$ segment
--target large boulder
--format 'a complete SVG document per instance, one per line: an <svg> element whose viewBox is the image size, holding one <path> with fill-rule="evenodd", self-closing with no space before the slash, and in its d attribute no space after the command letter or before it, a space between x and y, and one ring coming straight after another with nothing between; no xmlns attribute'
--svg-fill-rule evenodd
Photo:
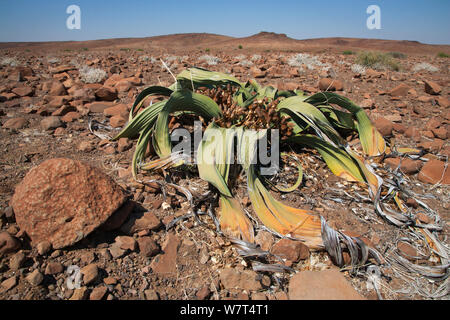
<svg viewBox="0 0 450 320"><path fill-rule="evenodd" d="M79 161L62 158L57 158L45 161L29 171L21 183L17 186L11 201L19 227L26 232L34 243L39 243L45 240L49 241L55 249L69 246L84 238L109 218L127 199L126 195L122 188L100 170Z"/></svg>

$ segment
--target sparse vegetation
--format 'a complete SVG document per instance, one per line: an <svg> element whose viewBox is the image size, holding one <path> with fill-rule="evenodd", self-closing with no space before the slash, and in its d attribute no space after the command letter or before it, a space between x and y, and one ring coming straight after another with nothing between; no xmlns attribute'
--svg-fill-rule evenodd
<svg viewBox="0 0 450 320"><path fill-rule="evenodd" d="M214 56L208 55L204 55L200 57L199 56L199 61L204 61L209 65L216 65L221 61L220 58Z"/></svg>
<svg viewBox="0 0 450 320"><path fill-rule="evenodd" d="M141 52L145 51L141 48L137 48L139 49L136 49L136 51Z"/></svg>
<svg viewBox="0 0 450 320"><path fill-rule="evenodd" d="M120 48L120 51L123 51L128 52L132 50L129 48Z"/></svg>
<svg viewBox="0 0 450 320"><path fill-rule="evenodd" d="M351 67L352 72L359 74L364 74L366 72L366 68L363 66L359 64L353 64Z"/></svg>
<svg viewBox="0 0 450 320"><path fill-rule="evenodd" d="M81 48L81 51L89 51L89 49L85 47Z"/></svg>
<svg viewBox="0 0 450 320"><path fill-rule="evenodd" d="M261 55L257 54L255 54L251 57L251 61L253 61L253 62L258 60L261 59Z"/></svg>
<svg viewBox="0 0 450 320"><path fill-rule="evenodd" d="M372 68L378 70L385 70L387 69L395 71L400 71L400 65L395 61L393 59L390 55L386 53L376 52L368 51L370 52L363 51L358 54L356 61L356 63L365 67Z"/></svg>
<svg viewBox="0 0 450 320"><path fill-rule="evenodd" d="M9 66L14 67L18 65L18 62L16 58L14 57L3 57L2 59L1 57L0 64L3 66Z"/></svg>
<svg viewBox="0 0 450 320"><path fill-rule="evenodd" d="M327 69L331 66L329 64L323 63L315 56L312 56L308 54L304 53L300 53L288 59L288 65L294 67L299 67L306 66L309 70L313 70L316 68L314 67L319 67L323 69Z"/></svg>
<svg viewBox="0 0 450 320"><path fill-rule="evenodd" d="M209 50L211 49L207 48L206 47L205 52L209 53L211 51Z"/></svg>
<svg viewBox="0 0 450 320"><path fill-rule="evenodd" d="M248 67L253 65L253 62L246 59L244 59L240 61L239 64L239 65L243 66L247 66Z"/></svg>
<svg viewBox="0 0 450 320"><path fill-rule="evenodd" d="M393 58L400 59L406 59L407 57L407 55L403 53L399 52L388 52L390 53L386 53Z"/></svg>
<svg viewBox="0 0 450 320"><path fill-rule="evenodd" d="M437 57L442 58L449 58L450 56L450 55L443 52L439 52L437 55Z"/></svg>
<svg viewBox="0 0 450 320"><path fill-rule="evenodd" d="M346 55L354 55L355 53L355 52L350 50L347 50L343 51L343 54Z"/></svg>
<svg viewBox="0 0 450 320"><path fill-rule="evenodd" d="M51 64L53 64L60 63L60 59L59 59L55 57L49 57L51 58L47 58L47 62Z"/></svg>
<svg viewBox="0 0 450 320"><path fill-rule="evenodd" d="M239 44L238 49L243 49L243 47L244 46L240 45Z"/></svg>
<svg viewBox="0 0 450 320"><path fill-rule="evenodd" d="M81 80L85 83L99 83L103 81L107 77L107 73L104 70L96 68L92 68L87 66L82 66L79 70Z"/></svg>
<svg viewBox="0 0 450 320"><path fill-rule="evenodd" d="M416 72L424 71L435 72L439 71L440 70L436 67L428 63L424 62L422 63L417 64L413 67L413 71Z"/></svg>

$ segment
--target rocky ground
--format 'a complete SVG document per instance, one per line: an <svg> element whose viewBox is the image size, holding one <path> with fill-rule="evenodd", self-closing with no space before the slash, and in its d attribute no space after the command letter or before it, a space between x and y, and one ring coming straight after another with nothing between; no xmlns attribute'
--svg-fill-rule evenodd
<svg viewBox="0 0 450 320"><path fill-rule="evenodd" d="M111 126L116 133L125 125L133 100L142 89L151 85L170 85L174 79L159 61L164 60L174 75L192 65L233 74L243 80L255 78L264 85L271 84L281 89L300 89L312 93L332 87L362 106L391 145L423 149L423 158L416 160L387 157L379 161L379 171L387 176L399 166L409 189L426 197L422 200L439 214L444 223L440 238L448 245L450 171L446 166L450 152L449 59L430 54L412 54L398 60L401 71L362 69L355 65L355 56L337 52L313 53L307 60L295 59L297 52L268 49L252 52L235 49L226 51L198 49L169 51L121 48L41 51L35 48L30 50L3 49L0 59L0 146L3 152L0 158L0 299L109 299L258 299L319 299L324 297L377 299L376 292L364 276L350 276L348 269L337 272L326 252L312 252L297 242L278 238L263 229L257 229L257 243L264 249L281 256L291 272L257 272L252 270L252 260L241 258L228 239L217 233L210 217L188 218L171 225L172 220L187 214L189 207L185 197L169 187L165 198L158 185L143 185L133 180L130 167L136 141L125 139L115 142L93 135L88 126L90 119ZM52 238L33 242L19 224L26 225L26 220L15 213L10 202L16 187L32 168L51 158L66 158L82 161L98 169L98 187L86 191L80 183L76 193L59 190L60 212L69 211L77 204L77 195L88 191L92 196L93 218L83 222L81 242L73 230L54 230ZM419 245L403 242L394 249L397 240L409 232L389 225L374 213L372 204L355 201L351 193L368 194L364 187L348 183L332 175L320 159L310 152L299 154L305 173L303 185L297 191L280 197L289 205L311 209L321 214L334 228L360 237L384 255L395 249L417 257L422 250ZM383 299L427 299L412 289L410 279L421 281L418 275L401 276L388 271L381 279L380 293ZM193 190L206 191L207 185L193 172L173 172L172 181ZM45 191L48 186L37 177L23 183L23 198ZM427 223L428 216L419 210L414 200L406 202L419 220ZM236 192L244 205L248 204L244 183ZM115 220L103 225L119 207L124 216L114 213ZM164 180L162 174L154 173L148 178ZM68 280L76 284L78 275L80 286L68 288ZM103 180L112 185L117 183L118 187L104 188ZM441 283L425 283L431 290ZM61 165L58 161L48 172ZM68 163L69 170L78 164ZM70 215L64 218L71 223Z"/></svg>

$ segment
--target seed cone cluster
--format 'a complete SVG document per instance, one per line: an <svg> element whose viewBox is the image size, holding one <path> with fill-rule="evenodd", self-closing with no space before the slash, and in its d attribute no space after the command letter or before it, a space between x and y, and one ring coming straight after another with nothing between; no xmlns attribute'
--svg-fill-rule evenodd
<svg viewBox="0 0 450 320"><path fill-rule="evenodd" d="M279 99L272 100L266 97L264 99L256 100L246 108L242 108L233 101L233 96L237 90L229 85L225 88L216 88L210 89L204 88L200 88L198 92L211 98L219 105L222 111L222 117L217 119L213 119L218 126L229 128L233 125L255 130L264 129L279 129L282 139L285 139L293 134L293 126L288 122L288 118L283 116L276 110L277 106L280 101Z"/></svg>

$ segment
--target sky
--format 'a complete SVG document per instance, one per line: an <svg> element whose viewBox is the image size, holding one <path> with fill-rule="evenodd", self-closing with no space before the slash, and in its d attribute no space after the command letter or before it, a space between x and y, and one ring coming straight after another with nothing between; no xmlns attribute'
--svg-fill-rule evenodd
<svg viewBox="0 0 450 320"><path fill-rule="evenodd" d="M223 1L185 0L181 1L165 0L161 1L147 0L0 0L0 42L93 40L97 39L141 37L179 33L211 33L239 37L249 36L262 31L285 33L291 38L300 39L331 37L346 37L403 40L413 40L431 44L450 44L450 0L371 0L323 0L319 1L287 0L227 0ZM81 11L81 29L67 29L66 22L70 15L65 12L69 5L78 5ZM370 15L366 11L369 5L378 5L381 13L381 29L368 30L366 23Z"/></svg>

